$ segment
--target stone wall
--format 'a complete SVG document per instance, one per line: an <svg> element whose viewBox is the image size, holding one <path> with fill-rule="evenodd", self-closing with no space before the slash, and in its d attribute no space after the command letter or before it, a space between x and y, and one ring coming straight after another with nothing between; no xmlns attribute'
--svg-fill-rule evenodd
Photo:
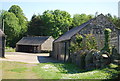
<svg viewBox="0 0 120 81"><path fill-rule="evenodd" d="M99 51L95 50L81 50L75 53L71 54L70 58L71 62L75 64L81 69L85 69L89 70L97 68L105 67L106 65L110 64L111 60L110 55L107 53L103 53Z"/></svg>
<svg viewBox="0 0 120 81"><path fill-rule="evenodd" d="M101 15L102 16L100 16L95 19L89 24L88 25L78 32L78 34L83 35L84 38L84 34L90 34L94 35L94 36L97 41L98 50L101 50L103 48L104 44L104 32L105 28L107 28L111 29L112 33L111 31L110 45L111 47L114 46L117 48L117 51L119 47L118 44L118 31L112 23L107 20L107 18ZM75 39L75 35L70 39L73 40Z"/></svg>

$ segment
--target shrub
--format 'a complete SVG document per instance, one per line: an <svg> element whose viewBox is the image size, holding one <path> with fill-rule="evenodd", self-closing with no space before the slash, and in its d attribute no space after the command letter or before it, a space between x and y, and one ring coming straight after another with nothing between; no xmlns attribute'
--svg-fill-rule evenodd
<svg viewBox="0 0 120 81"><path fill-rule="evenodd" d="M93 49L97 49L97 45L95 37L91 34L86 34L84 39L83 36L78 34L76 36L75 42L71 42L70 47L71 48L69 48L71 53L77 52L77 51L81 50L85 50L85 49L89 50Z"/></svg>
<svg viewBox="0 0 120 81"><path fill-rule="evenodd" d="M108 51L106 52L110 53L110 37L111 29L107 28L105 28L104 33L105 37L104 48L103 47L102 51Z"/></svg>

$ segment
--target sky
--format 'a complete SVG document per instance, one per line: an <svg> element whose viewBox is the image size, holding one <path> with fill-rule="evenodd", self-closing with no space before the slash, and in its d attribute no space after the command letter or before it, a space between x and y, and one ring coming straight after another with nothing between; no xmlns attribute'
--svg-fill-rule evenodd
<svg viewBox="0 0 120 81"><path fill-rule="evenodd" d="M58 9L66 11L71 14L72 17L75 14L80 14L84 13L88 15L89 14L95 15L96 12L98 12L98 14L102 14L101 13L105 14L110 13L110 14L118 16L118 1L120 1L120 0L0 0L0 10L7 10L13 5L18 5L22 8L23 12L28 19L29 20L30 20L33 14L40 14L40 15L46 10L53 10Z"/></svg>

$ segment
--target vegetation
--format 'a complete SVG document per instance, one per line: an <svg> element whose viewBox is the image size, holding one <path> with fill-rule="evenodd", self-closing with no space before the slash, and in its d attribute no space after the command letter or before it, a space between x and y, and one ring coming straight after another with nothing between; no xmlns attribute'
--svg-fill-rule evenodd
<svg viewBox="0 0 120 81"><path fill-rule="evenodd" d="M95 16L91 15L81 14L76 14L73 16L73 20L72 27L76 27L79 26L89 20L93 18Z"/></svg>
<svg viewBox="0 0 120 81"><path fill-rule="evenodd" d="M25 34L25 33L27 30L27 19L24 15L22 10L19 6L15 5L13 5L13 7L12 5L8 11L2 11L1 15L0 16L3 18L1 19L5 19L4 20L5 34L7 35L7 39L6 42L7 46L9 46L14 47L17 41L21 39Z"/></svg>
<svg viewBox="0 0 120 81"><path fill-rule="evenodd" d="M5 47L5 52L15 52L15 48L9 47Z"/></svg>
<svg viewBox="0 0 120 81"><path fill-rule="evenodd" d="M46 63L34 64L30 64L18 62L13 62L3 61L2 63L3 67L2 65L3 73L3 79L109 79L118 77L118 75L116 75L120 72L118 71L117 70L118 66L114 64L110 64L108 67L104 68L91 70L92 71L81 70L75 65L67 63ZM1 66L1 62L0 64Z"/></svg>
<svg viewBox="0 0 120 81"><path fill-rule="evenodd" d="M9 11L3 11L5 10L0 11L0 21L4 21L1 19L4 19L5 31L6 37L7 35L7 41L6 39L7 46L14 47L15 47L16 42L22 38L24 36L30 35L31 36L41 36L39 35L46 36L46 35L53 36L55 38L57 38L64 33L72 28L80 25L85 22L94 17L94 15L79 14L75 14L72 19L71 15L68 12L59 10L47 10L43 12L44 13L40 15L36 15L34 14L29 22L28 22L26 17L24 15L23 10L19 7L21 6L16 5L12 5L8 10ZM120 19L119 19L115 16L111 16L111 14L107 14L106 17L111 21L119 28L120 28ZM1 22L0 22L1 25L3 23Z"/></svg>
<svg viewBox="0 0 120 81"><path fill-rule="evenodd" d="M102 50L106 51L106 52L110 53L110 35L111 29L107 28L104 30L105 38L104 48Z"/></svg>
<svg viewBox="0 0 120 81"><path fill-rule="evenodd" d="M71 45L70 49L72 53L82 50L86 50L85 49L89 50L93 49L97 49L97 46L95 37L91 34L86 34L84 39L82 36L82 35L77 34L76 36L76 40L72 42L71 41Z"/></svg>
<svg viewBox="0 0 120 81"><path fill-rule="evenodd" d="M37 36L45 36L46 34L47 27L46 29L44 26L44 24L42 20L41 21L41 16L39 14L38 16L34 14L31 19L31 20L28 25L28 31L27 29L28 35Z"/></svg>
<svg viewBox="0 0 120 81"><path fill-rule="evenodd" d="M14 62L4 61L0 63L1 66L2 64L2 71L3 73L2 78L5 79L39 79L39 77L37 77L36 73L33 72L32 69L34 65L34 63L32 67L30 64L19 62Z"/></svg>
<svg viewBox="0 0 120 81"><path fill-rule="evenodd" d="M70 27L72 23L72 19L69 13L65 11L56 10L52 11L53 10L48 10L44 12L43 11L43 15L37 15L39 16L33 15L28 27L28 34L31 35L44 35L42 36L47 35L51 35L55 38L56 38L70 29L68 28Z"/></svg>
<svg viewBox="0 0 120 81"><path fill-rule="evenodd" d="M120 28L120 18L119 18L115 16L113 16L109 13L105 16L107 17L109 21L113 22L116 26L118 28Z"/></svg>

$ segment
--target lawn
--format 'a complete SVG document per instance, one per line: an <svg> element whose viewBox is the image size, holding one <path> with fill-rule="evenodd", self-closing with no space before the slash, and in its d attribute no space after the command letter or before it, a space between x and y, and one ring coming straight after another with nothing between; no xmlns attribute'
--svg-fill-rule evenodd
<svg viewBox="0 0 120 81"><path fill-rule="evenodd" d="M5 52L15 52L15 48L9 47L5 47Z"/></svg>
<svg viewBox="0 0 120 81"><path fill-rule="evenodd" d="M66 63L45 63L35 64L31 64L19 62L13 62L3 61L2 64L3 75L2 76L3 79L110 79L114 77L114 78L118 76L117 75L119 71L117 71L117 67L119 66L112 64L105 68L92 70L90 71L80 70L79 68L72 64ZM1 62L0 64L1 66Z"/></svg>

